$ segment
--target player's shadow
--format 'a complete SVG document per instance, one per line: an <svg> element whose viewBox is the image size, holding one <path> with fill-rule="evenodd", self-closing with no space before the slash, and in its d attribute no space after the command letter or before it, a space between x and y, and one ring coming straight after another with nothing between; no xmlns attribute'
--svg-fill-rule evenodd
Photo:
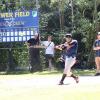
<svg viewBox="0 0 100 100"><path fill-rule="evenodd" d="M65 83L61 85L58 84L59 86L70 85L70 83Z"/></svg>
<svg viewBox="0 0 100 100"><path fill-rule="evenodd" d="M65 83L62 85L70 85L70 83Z"/></svg>

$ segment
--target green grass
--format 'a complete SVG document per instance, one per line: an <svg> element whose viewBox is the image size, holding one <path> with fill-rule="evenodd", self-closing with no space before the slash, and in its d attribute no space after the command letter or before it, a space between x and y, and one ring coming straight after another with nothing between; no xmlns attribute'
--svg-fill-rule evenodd
<svg viewBox="0 0 100 100"><path fill-rule="evenodd" d="M3 100L99 100L100 98L99 99L100 95L100 91L98 92L96 91L92 92L94 91L90 92L90 91L88 92L84 91L77 89L79 90L75 89L67 89L67 87L63 88L65 87L60 87L56 88L58 87L55 87L51 88L37 88L37 89L35 88L27 89L27 92L25 89L21 90L20 88L20 90L16 90L16 93L15 91L11 92L9 90L9 93L6 93L6 96L0 96L0 99Z"/></svg>
<svg viewBox="0 0 100 100"><path fill-rule="evenodd" d="M60 88L53 88L49 89L51 88L45 89L41 89L41 91L39 90L34 91L36 92L32 91L31 93L29 99L30 97L30 100L32 100L33 97L34 99L35 100L96 100L94 99L99 100L99 96L100 96L99 92L86 92L79 90L74 89L76 90L72 89L74 90L70 89L67 89L65 86L65 89L63 88L58 89ZM27 97L26 95L25 98ZM26 100L28 99L23 99Z"/></svg>
<svg viewBox="0 0 100 100"><path fill-rule="evenodd" d="M82 69L84 70L80 69L75 69L73 70L72 71L72 72L80 76L93 76L94 75L96 71L93 69ZM48 75L61 74L63 73L63 70L55 70L53 71L40 71L38 73L38 71L31 74L44 75ZM8 72L0 72L0 75L20 75L23 74L21 75L26 74L30 74L30 72L28 71L14 71L10 72L6 73Z"/></svg>
<svg viewBox="0 0 100 100"><path fill-rule="evenodd" d="M87 85L88 84L84 84L78 85L79 84L70 85L66 85L60 86L56 84L52 85L45 86L39 85L41 86L35 85L23 85L25 84L24 80L28 80L42 78L51 78L58 76L60 77L62 73L62 71L54 71L50 72L48 71L44 71L42 72L37 72L32 74L28 73L26 74L8 75L0 75L0 100L99 100L100 98L100 84L97 84L91 85L91 83ZM74 72L75 74L84 75L93 75L95 71L96 70L75 70ZM10 85L9 81L13 81L17 82L14 80L17 80L18 84L15 83L11 84ZM21 80L22 82L22 84L20 86L19 83ZM48 82L49 84L49 81Z"/></svg>
<svg viewBox="0 0 100 100"><path fill-rule="evenodd" d="M96 71L93 69L85 69L81 70L83 69L77 69L79 70L75 70L72 72L81 76L93 76L94 75Z"/></svg>
<svg viewBox="0 0 100 100"><path fill-rule="evenodd" d="M80 76L93 76L95 74L95 70L88 69L84 70L80 69L75 70L76 69L72 70L73 73ZM43 75L52 75L57 74L55 75L60 74L64 73L63 72L63 70L59 71L55 70L56 71L50 71L52 72L48 71L38 72L36 72L32 74Z"/></svg>

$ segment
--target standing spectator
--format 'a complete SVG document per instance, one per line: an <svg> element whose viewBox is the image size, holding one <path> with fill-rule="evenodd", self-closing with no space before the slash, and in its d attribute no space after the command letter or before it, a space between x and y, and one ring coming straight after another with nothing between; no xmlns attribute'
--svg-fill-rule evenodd
<svg viewBox="0 0 100 100"><path fill-rule="evenodd" d="M31 66L30 71L32 72L37 71L39 68L40 61L39 52L39 48L35 48L36 45L39 45L39 35L40 34L36 33L33 38L29 39L27 42L27 43L29 50L29 58L30 68Z"/></svg>
<svg viewBox="0 0 100 100"><path fill-rule="evenodd" d="M49 35L47 41L45 41L44 40L43 45L46 46L45 51L46 63L46 67L47 65L50 71L54 69L53 61L54 59L54 51L55 53L54 49L54 45L55 46L53 41L52 43L52 37L53 36Z"/></svg>
<svg viewBox="0 0 100 100"><path fill-rule="evenodd" d="M95 52L95 60L96 68L96 72L95 76L96 76L100 75L100 32L98 32L97 37L97 38L94 43L93 45L93 49Z"/></svg>
<svg viewBox="0 0 100 100"><path fill-rule="evenodd" d="M61 79L59 85L63 85L64 83L63 82L66 76L70 76L70 77L74 78L74 79L76 82L77 84L79 82L79 78L72 73L71 70L72 66L75 64L76 60L76 56L77 52L78 44L77 40L73 40L72 37L72 35L70 34L66 34L66 42L65 43L58 46L55 47L58 48L59 48L59 46L63 47L64 49L65 47L65 54L64 52L65 58L65 65L63 74Z"/></svg>

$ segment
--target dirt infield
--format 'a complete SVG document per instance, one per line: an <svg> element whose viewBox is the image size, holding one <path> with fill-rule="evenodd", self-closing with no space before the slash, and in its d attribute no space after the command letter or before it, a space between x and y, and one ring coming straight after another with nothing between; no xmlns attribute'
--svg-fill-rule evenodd
<svg viewBox="0 0 100 100"><path fill-rule="evenodd" d="M64 97L63 96L59 96L60 94L65 96L66 94L67 98L69 95L67 96L66 93L68 94L71 93L75 94L76 92L85 93L91 93L91 94L95 92L96 93L100 93L100 76L97 77L93 76L80 76L80 82L78 84L71 78L66 78L65 81L65 85L60 86L58 83L61 77L61 75L35 75L29 74L31 75L1 75L0 78L0 100L27 100L29 97L29 100L52 100L48 97L50 96L56 98L53 100L66 100L62 98ZM72 99L69 100L80 100L80 99L76 99L71 97ZM82 100L89 100L87 99L81 99ZM89 99L90 100L94 100L95 98L93 99ZM100 99L95 99L98 100ZM58 99L57 97L58 95ZM77 98L79 98L78 96Z"/></svg>

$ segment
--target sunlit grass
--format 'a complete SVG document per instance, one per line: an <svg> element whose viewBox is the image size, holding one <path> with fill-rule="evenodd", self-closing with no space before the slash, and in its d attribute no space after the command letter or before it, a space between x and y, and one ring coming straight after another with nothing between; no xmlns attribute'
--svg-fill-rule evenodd
<svg viewBox="0 0 100 100"><path fill-rule="evenodd" d="M72 86L66 86L68 85L61 86L55 85L53 86L44 87L36 86L27 87L21 86L23 87L17 87L3 86L1 87L0 85L0 100L99 100L100 98L99 99L100 95L100 87L99 85L91 87L92 86L76 86L78 85Z"/></svg>
<svg viewBox="0 0 100 100"><path fill-rule="evenodd" d="M31 73L23 74L16 74L4 75L0 75L0 100L99 100L100 94L100 86L99 84L95 84L91 85L91 83L85 84L79 84L66 85L60 86L56 84L50 85L41 85L41 83L43 78L49 79L50 77L50 80L55 77L55 78L59 76L60 77L63 71L59 71L55 70L53 71L47 71ZM94 75L95 71L96 70L74 70L74 73L78 75L85 76L90 75ZM32 82L34 82L30 80L32 80L36 79L41 80L38 86L31 83L24 83L29 81ZM48 82L46 83L49 83L49 80L47 80ZM9 83L11 82L13 82L15 83ZM19 83L16 83L14 82L18 82Z"/></svg>

